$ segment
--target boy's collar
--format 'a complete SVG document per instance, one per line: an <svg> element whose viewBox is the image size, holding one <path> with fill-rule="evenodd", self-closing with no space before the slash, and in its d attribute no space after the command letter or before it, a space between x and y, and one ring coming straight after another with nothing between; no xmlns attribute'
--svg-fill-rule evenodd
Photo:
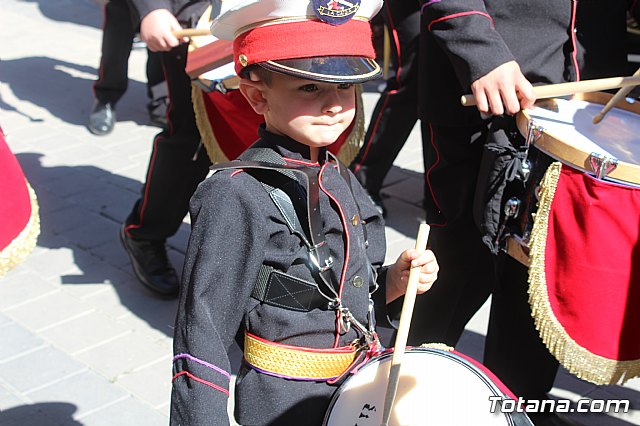
<svg viewBox="0 0 640 426"><path fill-rule="evenodd" d="M261 124L258 130L260 138L272 145L282 148L285 152L281 152L282 155L293 159L309 161L310 157L310 147L301 143L300 143L289 137L284 135L278 135L267 130L266 129L264 124ZM325 160L325 154L326 148L321 148L318 158L322 164Z"/></svg>

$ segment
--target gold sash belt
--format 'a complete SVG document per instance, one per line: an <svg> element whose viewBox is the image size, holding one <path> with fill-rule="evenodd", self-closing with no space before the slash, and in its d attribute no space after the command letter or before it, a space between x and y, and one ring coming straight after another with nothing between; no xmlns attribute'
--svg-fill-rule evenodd
<svg viewBox="0 0 640 426"><path fill-rule="evenodd" d="M300 380L316 380L321 381L336 378L346 371L356 358L359 352L355 346L346 346L338 348L324 349L309 348L285 345L269 341L245 332L244 343L244 358L254 368L269 375Z"/></svg>

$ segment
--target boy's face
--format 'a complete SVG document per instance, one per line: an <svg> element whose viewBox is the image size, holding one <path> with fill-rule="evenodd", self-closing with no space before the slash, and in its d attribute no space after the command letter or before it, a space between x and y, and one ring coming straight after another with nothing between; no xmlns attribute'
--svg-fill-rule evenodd
<svg viewBox="0 0 640 426"><path fill-rule="evenodd" d="M327 146L335 142L338 138L349 126L354 119L356 106L355 89L352 84L327 83L301 79L273 72L271 84L263 84L262 95L267 103L264 114L266 125L266 129L274 133L291 137L298 142L308 146L317 148Z"/></svg>

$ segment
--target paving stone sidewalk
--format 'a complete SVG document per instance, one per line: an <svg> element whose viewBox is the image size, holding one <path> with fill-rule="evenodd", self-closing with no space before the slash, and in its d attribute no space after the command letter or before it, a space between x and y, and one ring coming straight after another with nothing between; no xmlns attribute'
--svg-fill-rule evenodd
<svg viewBox="0 0 640 426"><path fill-rule="evenodd" d="M133 277L127 256L117 240L117 232L136 198L145 174L152 140L158 129L148 125L144 64L147 56L143 49L131 52L129 89L117 107L118 122L113 133L100 138L89 133L84 125L92 104L92 83L97 77L101 39L102 9L100 0L3 0L0 15L0 121L11 147L38 196L42 229L36 249L24 262L0 280L0 426L100 425L164 425L168 423L171 365L172 326L177 302L157 299L141 287ZM419 131L415 128L386 182L384 193L389 211L388 234L389 260L394 259L401 250L411 246L422 215L422 160ZM623 398L632 400L632 412L622 415L573 415L586 425L640 425L640 381L635 380L623 386L594 386L561 371L553 394L560 398ZM487 303L471 321L458 349L480 359L488 316ZM186 222L169 242L171 260L180 269L190 227ZM378 94L365 93L365 111L370 114Z"/></svg>

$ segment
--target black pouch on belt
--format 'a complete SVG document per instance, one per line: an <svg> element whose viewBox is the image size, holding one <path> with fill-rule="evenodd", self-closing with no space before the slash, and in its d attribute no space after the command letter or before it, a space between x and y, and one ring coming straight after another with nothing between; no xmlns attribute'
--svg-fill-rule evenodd
<svg viewBox="0 0 640 426"><path fill-rule="evenodd" d="M500 247L507 219L504 212L505 201L512 196L522 196L526 174L523 167L527 156L527 149L524 138L519 131L514 117L507 116L493 117L489 127L488 136L483 151L478 177L473 208L474 219L481 232L483 241L489 248L493 254L498 254Z"/></svg>

